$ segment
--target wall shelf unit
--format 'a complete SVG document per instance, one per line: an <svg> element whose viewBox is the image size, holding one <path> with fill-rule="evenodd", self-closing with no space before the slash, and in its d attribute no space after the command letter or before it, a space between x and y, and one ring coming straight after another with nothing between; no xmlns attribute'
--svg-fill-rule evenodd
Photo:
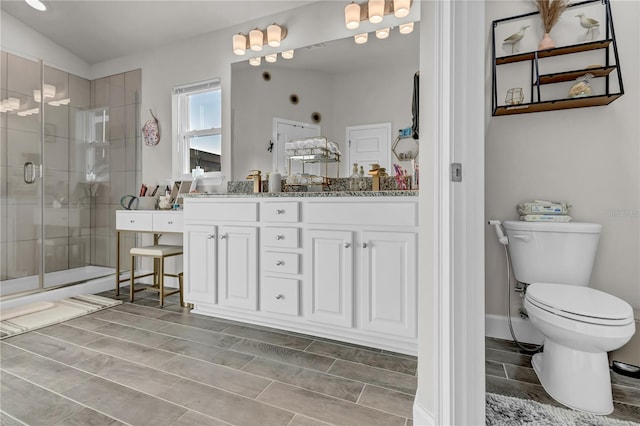
<svg viewBox="0 0 640 426"><path fill-rule="evenodd" d="M604 39L565 45L550 49L531 51L496 57L496 29L502 24L517 21L525 21L539 14L539 11L493 21L492 32L493 46L492 115L497 116L607 105L624 94L622 78L614 29L609 0L589 0L569 5L568 9L600 4L604 8L605 26ZM498 102L498 70L501 65L530 62L530 102L511 105ZM587 74L592 74L592 80L605 79L602 90L595 90L593 95L581 97L567 97L566 92L564 96L541 95L541 88L547 85L571 82ZM577 62L570 56L590 52L597 52L602 51L600 58L604 60L604 64L590 65L581 68L573 65L567 66L566 61ZM549 62L564 56L565 62L557 62L562 69L551 72L541 72L542 66L550 66Z"/></svg>

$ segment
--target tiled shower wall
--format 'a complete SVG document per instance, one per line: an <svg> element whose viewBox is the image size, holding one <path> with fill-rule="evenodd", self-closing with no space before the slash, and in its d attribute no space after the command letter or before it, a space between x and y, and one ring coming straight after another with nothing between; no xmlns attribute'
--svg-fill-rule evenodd
<svg viewBox="0 0 640 426"><path fill-rule="evenodd" d="M137 178L136 174L139 148L139 109L141 74L138 70L90 81L51 67L44 66L44 83L54 85L57 91L54 99L44 99L44 233L45 273L90 265L115 266L114 212L122 195L135 193ZM16 111L0 112L0 281L39 274L40 252L39 236L41 229L39 184L28 185L23 182L24 162L40 163L40 115L19 116ZM41 68L40 63L0 51L0 99L20 98L20 110L39 107L35 101L33 91L40 88ZM98 146L89 143L80 123L86 118L86 110L107 107L108 124L105 130L107 143ZM87 164L93 160L100 171L97 181L87 181ZM70 98L68 105L49 106L49 101ZM130 237L125 243L127 247L134 245Z"/></svg>

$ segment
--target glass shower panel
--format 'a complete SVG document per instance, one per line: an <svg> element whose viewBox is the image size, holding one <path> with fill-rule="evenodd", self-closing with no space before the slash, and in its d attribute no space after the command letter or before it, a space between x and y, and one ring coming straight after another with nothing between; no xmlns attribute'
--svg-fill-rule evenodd
<svg viewBox="0 0 640 426"><path fill-rule="evenodd" d="M42 82L41 63L3 52L2 57L0 124L0 133L2 137L0 156L0 253L0 295L39 289L41 285L40 279L42 260L42 197L43 191L41 175L42 171L42 134L41 106L36 97L40 92Z"/></svg>

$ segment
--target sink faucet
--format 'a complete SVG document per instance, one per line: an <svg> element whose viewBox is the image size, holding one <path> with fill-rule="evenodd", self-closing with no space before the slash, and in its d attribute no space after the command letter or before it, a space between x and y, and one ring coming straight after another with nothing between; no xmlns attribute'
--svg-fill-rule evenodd
<svg viewBox="0 0 640 426"><path fill-rule="evenodd" d="M385 168L381 168L378 164L371 164L371 170L368 171L368 174L372 176L372 191L380 191L380 177L384 176L388 176Z"/></svg>
<svg viewBox="0 0 640 426"><path fill-rule="evenodd" d="M245 178L253 180L253 193L258 193L262 192L261 171L259 170L251 170L251 173Z"/></svg>

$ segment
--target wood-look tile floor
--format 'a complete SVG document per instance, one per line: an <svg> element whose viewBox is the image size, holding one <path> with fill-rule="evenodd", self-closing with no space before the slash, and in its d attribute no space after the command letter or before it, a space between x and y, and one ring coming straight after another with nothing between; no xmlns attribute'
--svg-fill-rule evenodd
<svg viewBox="0 0 640 426"><path fill-rule="evenodd" d="M177 303L177 295L169 297L164 309L157 308L157 295L151 292L140 292L135 301L3 340L0 344L0 424L57 425L283 425L412 425L412 408L416 385L417 361L414 357L189 313ZM124 288L119 299L127 300L128 288ZM115 298L115 292L105 292L100 295Z"/></svg>
<svg viewBox="0 0 640 426"><path fill-rule="evenodd" d="M513 341L509 341L491 338L485 338L485 356L486 388L487 392L527 399L559 407L566 408L548 395L541 385L531 365L531 356L520 350ZM608 418L640 422L640 380L634 379L611 372L612 389L614 402L614 412L608 416L603 416L603 419Z"/></svg>
<svg viewBox="0 0 640 426"><path fill-rule="evenodd" d="M164 309L157 308L157 293L141 292L133 304L129 303L0 341L0 425L173 425L178 426L235 425L412 425L412 407L416 386L417 361L414 357L189 313L177 303L177 295L169 297ZM543 389L531 367L531 357L520 352L513 342L486 338L486 391L560 406ZM640 417L640 381L612 373L615 410L611 418L638 421ZM128 300L127 289L117 299ZM114 292L105 292L100 295L116 298Z"/></svg>

